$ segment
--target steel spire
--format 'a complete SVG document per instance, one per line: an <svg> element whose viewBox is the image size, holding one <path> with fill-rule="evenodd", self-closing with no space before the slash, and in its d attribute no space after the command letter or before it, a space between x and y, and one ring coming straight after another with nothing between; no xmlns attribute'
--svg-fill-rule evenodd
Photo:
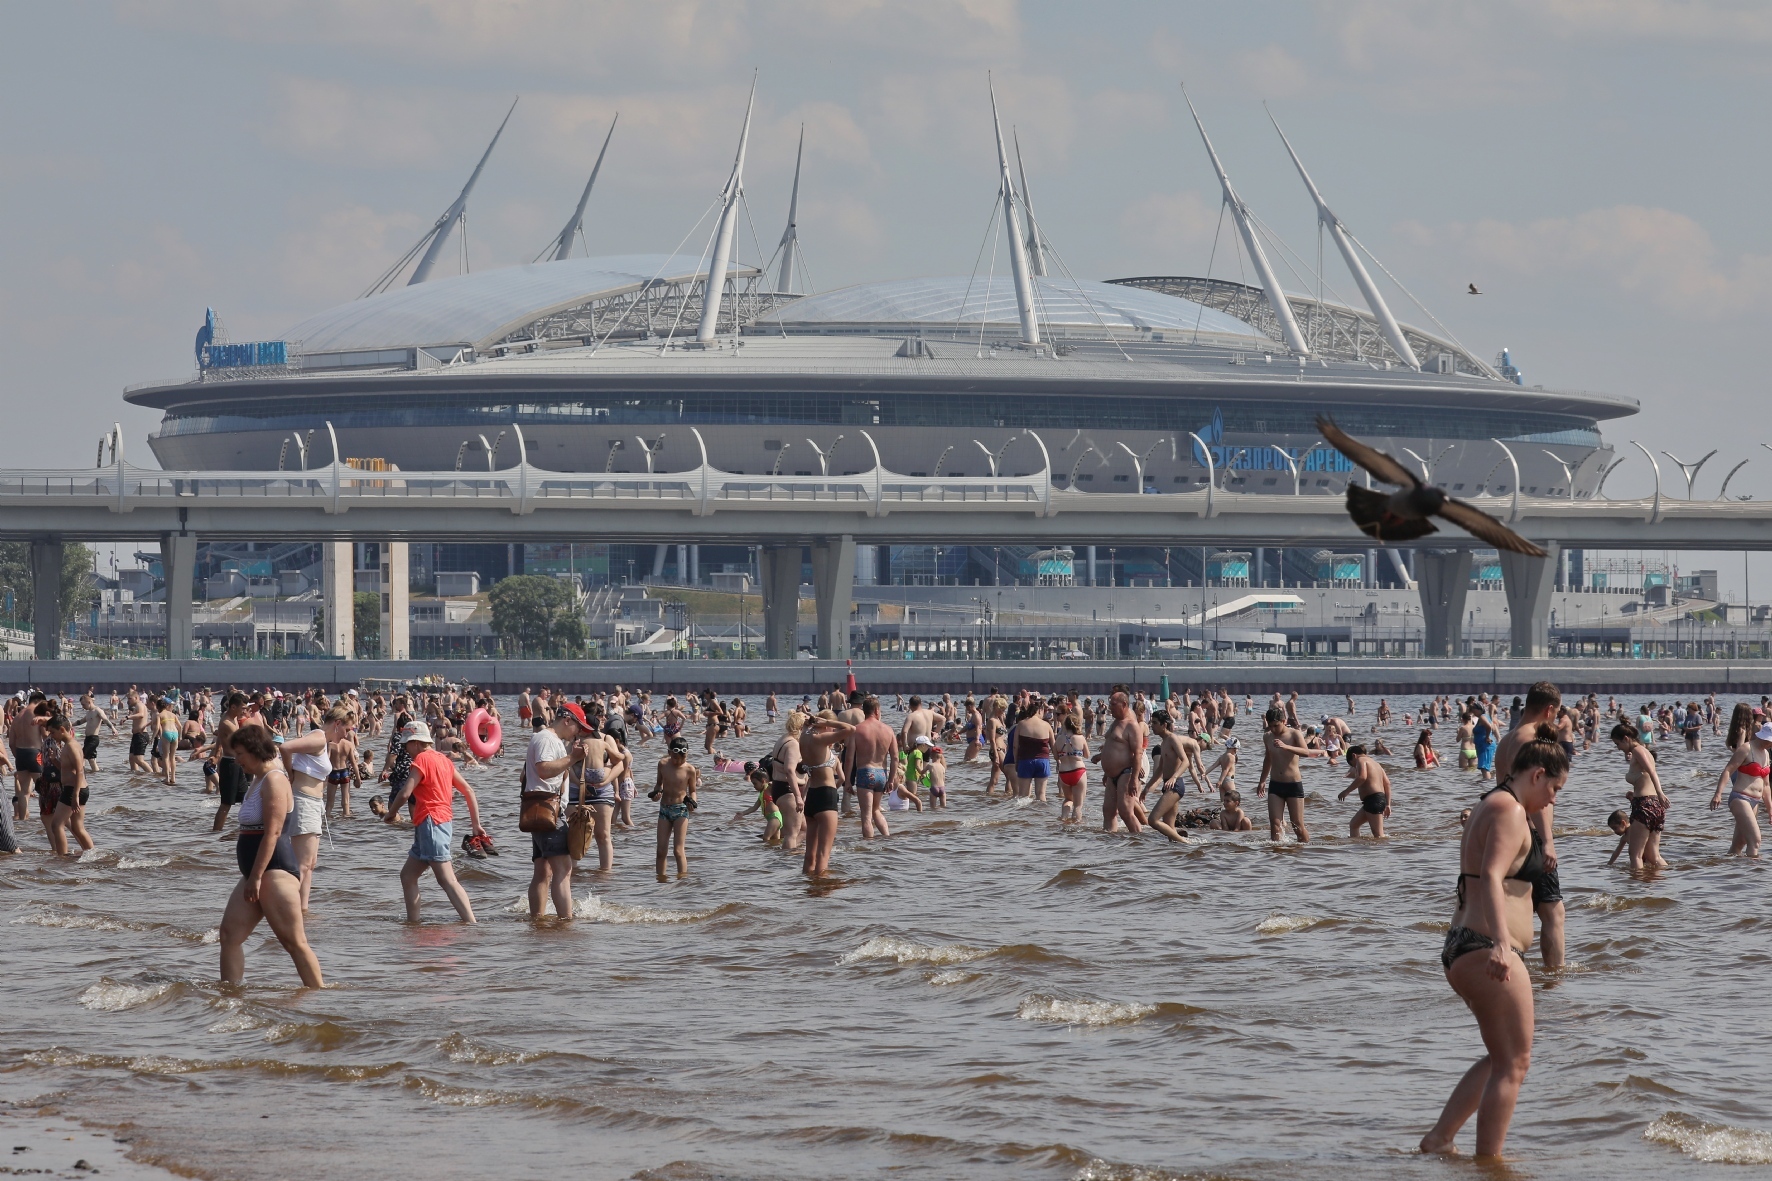
<svg viewBox="0 0 1772 1181"><path fill-rule="evenodd" d="M1027 248L1032 275L1042 277L1046 275L1041 238L1031 197L1031 191L1026 180L1019 144L1018 131L1012 127L1012 138L1014 143L1017 169L1021 185L1021 198L1028 217Z"/></svg>
<svg viewBox="0 0 1772 1181"><path fill-rule="evenodd" d="M1278 280L1257 238L1249 211L1232 186L1183 84L1181 88L1221 185L1224 202L1229 206L1271 306L1276 315L1286 344L1299 356L1307 356L1310 352Z"/></svg>
<svg viewBox="0 0 1772 1181"><path fill-rule="evenodd" d="M1406 339L1400 327L1361 261L1340 220L1327 205L1283 131L1269 110L1270 117L1317 208L1319 223L1324 226L1335 243L1370 309L1376 318L1387 341L1405 364L1414 369L1420 369L1419 360Z"/></svg>
<svg viewBox="0 0 1772 1181"><path fill-rule="evenodd" d="M554 261L566 259L569 255L574 238L579 234L585 210L619 117L620 112L616 112L587 182L574 212L558 236L541 254L545 255L552 251Z"/></svg>
<svg viewBox="0 0 1772 1181"><path fill-rule="evenodd" d="M722 194L722 209L709 269L704 285L703 307L696 337L697 341L705 344L713 340L717 332L721 302L735 234L737 208L742 189L742 173L754 100L756 79L754 75L740 139L731 174Z"/></svg>
<svg viewBox="0 0 1772 1181"><path fill-rule="evenodd" d="M777 292L791 292L798 245L797 234L797 197L804 143L804 124L801 128L787 224L779 244L782 255L782 259L776 288Z"/></svg>
<svg viewBox="0 0 1772 1181"><path fill-rule="evenodd" d="M1016 210L1016 196L1000 125L994 91L994 83L987 72L999 165L1001 198L1003 202L1005 226L1009 240L1012 271L1019 313L1022 341L1028 345L1038 344L1040 340L1026 248Z"/></svg>
<svg viewBox="0 0 1772 1181"><path fill-rule="evenodd" d="M457 222L464 214L470 194L517 104L514 98L511 107L456 200L435 223L431 231L431 242L409 279L408 286L426 281L434 264Z"/></svg>

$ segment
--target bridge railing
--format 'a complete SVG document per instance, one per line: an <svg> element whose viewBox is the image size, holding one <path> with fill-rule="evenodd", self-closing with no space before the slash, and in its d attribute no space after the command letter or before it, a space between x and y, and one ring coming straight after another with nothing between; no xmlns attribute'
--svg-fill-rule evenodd
<svg viewBox="0 0 1772 1181"><path fill-rule="evenodd" d="M351 507L432 501L503 506L518 514L567 504L606 503L691 507L699 514L764 507L846 506L871 513L949 506L1049 514L1111 505L1114 512L1215 515L1224 509L1314 515L1341 512L1341 498L1217 488L1165 493L1095 492L1055 486L1049 470L1010 476L923 477L894 472L884 467L835 475L769 475L726 472L705 463L691 470L663 473L562 473L524 463L490 472L364 471L340 465L297 472L235 471L182 472L140 468L121 462L95 469L17 469L0 471L0 503L47 499L76 505L103 503L119 512L208 501L217 508L269 503L323 505L331 512L347 512ZM1520 494L1470 497L1478 505L1509 521L1543 516L1604 519L1639 516L1649 522L1686 517L1759 519L1772 516L1772 502L1649 497L1625 499L1542 497Z"/></svg>

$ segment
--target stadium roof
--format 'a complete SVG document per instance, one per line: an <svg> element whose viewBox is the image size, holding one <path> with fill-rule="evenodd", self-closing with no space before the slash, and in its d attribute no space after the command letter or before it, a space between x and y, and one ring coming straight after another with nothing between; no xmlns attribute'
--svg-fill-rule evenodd
<svg viewBox="0 0 1772 1181"><path fill-rule="evenodd" d="M1007 276L989 278L963 275L866 283L808 296L758 317L757 325L779 325L790 331L815 332L842 325L874 328L1018 323L1015 289ZM1033 280L1037 317L1042 328L1094 334L1148 331L1199 333L1265 342L1267 338L1255 327L1236 317L1180 297L1111 284L1039 276Z"/></svg>
<svg viewBox="0 0 1772 1181"><path fill-rule="evenodd" d="M284 336L302 354L345 352L432 345L487 347L535 321L574 306L640 289L656 277L660 284L690 283L704 275L705 263L696 256L643 254L595 258L567 259L441 278L376 294L323 311L292 327ZM753 267L734 266L731 273L741 276L758 273Z"/></svg>

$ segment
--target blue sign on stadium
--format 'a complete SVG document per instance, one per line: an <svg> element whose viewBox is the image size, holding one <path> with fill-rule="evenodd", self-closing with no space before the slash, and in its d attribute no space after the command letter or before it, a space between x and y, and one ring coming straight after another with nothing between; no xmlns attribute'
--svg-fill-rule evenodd
<svg viewBox="0 0 1772 1181"><path fill-rule="evenodd" d="M220 344L212 343L202 346L199 352L201 368L232 368L285 366L288 362L287 341L261 341L255 342Z"/></svg>

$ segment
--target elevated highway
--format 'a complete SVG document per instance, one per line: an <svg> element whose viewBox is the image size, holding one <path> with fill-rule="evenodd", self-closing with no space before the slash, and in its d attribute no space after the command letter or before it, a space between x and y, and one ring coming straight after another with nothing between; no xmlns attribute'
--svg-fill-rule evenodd
<svg viewBox="0 0 1772 1181"><path fill-rule="evenodd" d="M99 469L0 470L0 538L31 541L41 578L59 577L59 547L68 542L159 540L169 575L169 652L177 658L190 653L191 568L197 539L301 539L327 543L327 604L349 602L351 541L479 541L720 542L761 547L768 652L790 656L803 546L812 546L821 656L843 657L856 544L1249 545L1267 547L1371 547L1349 521L1340 496L1230 491L1210 467L1204 487L1177 493L1077 492L1055 484L1049 461L1035 474L923 478L890 471L878 462L868 471L809 476L732 474L709 465L700 431L692 428L704 461L688 471L650 474L559 473L527 463L489 472L367 472L341 464L300 472L184 472L137 468L121 460ZM1561 548L1772 549L1772 502L1674 499L1568 499L1523 495L1516 482L1511 496L1476 496L1473 501L1552 551L1551 560L1501 555L1517 656L1543 655L1556 554ZM1430 653L1456 653L1474 540L1452 529L1414 544ZM393 622L390 655L404 658L405 571L387 569L384 613ZM37 593L36 634L50 644L59 632L54 593ZM329 610L328 652L350 653L349 610Z"/></svg>

